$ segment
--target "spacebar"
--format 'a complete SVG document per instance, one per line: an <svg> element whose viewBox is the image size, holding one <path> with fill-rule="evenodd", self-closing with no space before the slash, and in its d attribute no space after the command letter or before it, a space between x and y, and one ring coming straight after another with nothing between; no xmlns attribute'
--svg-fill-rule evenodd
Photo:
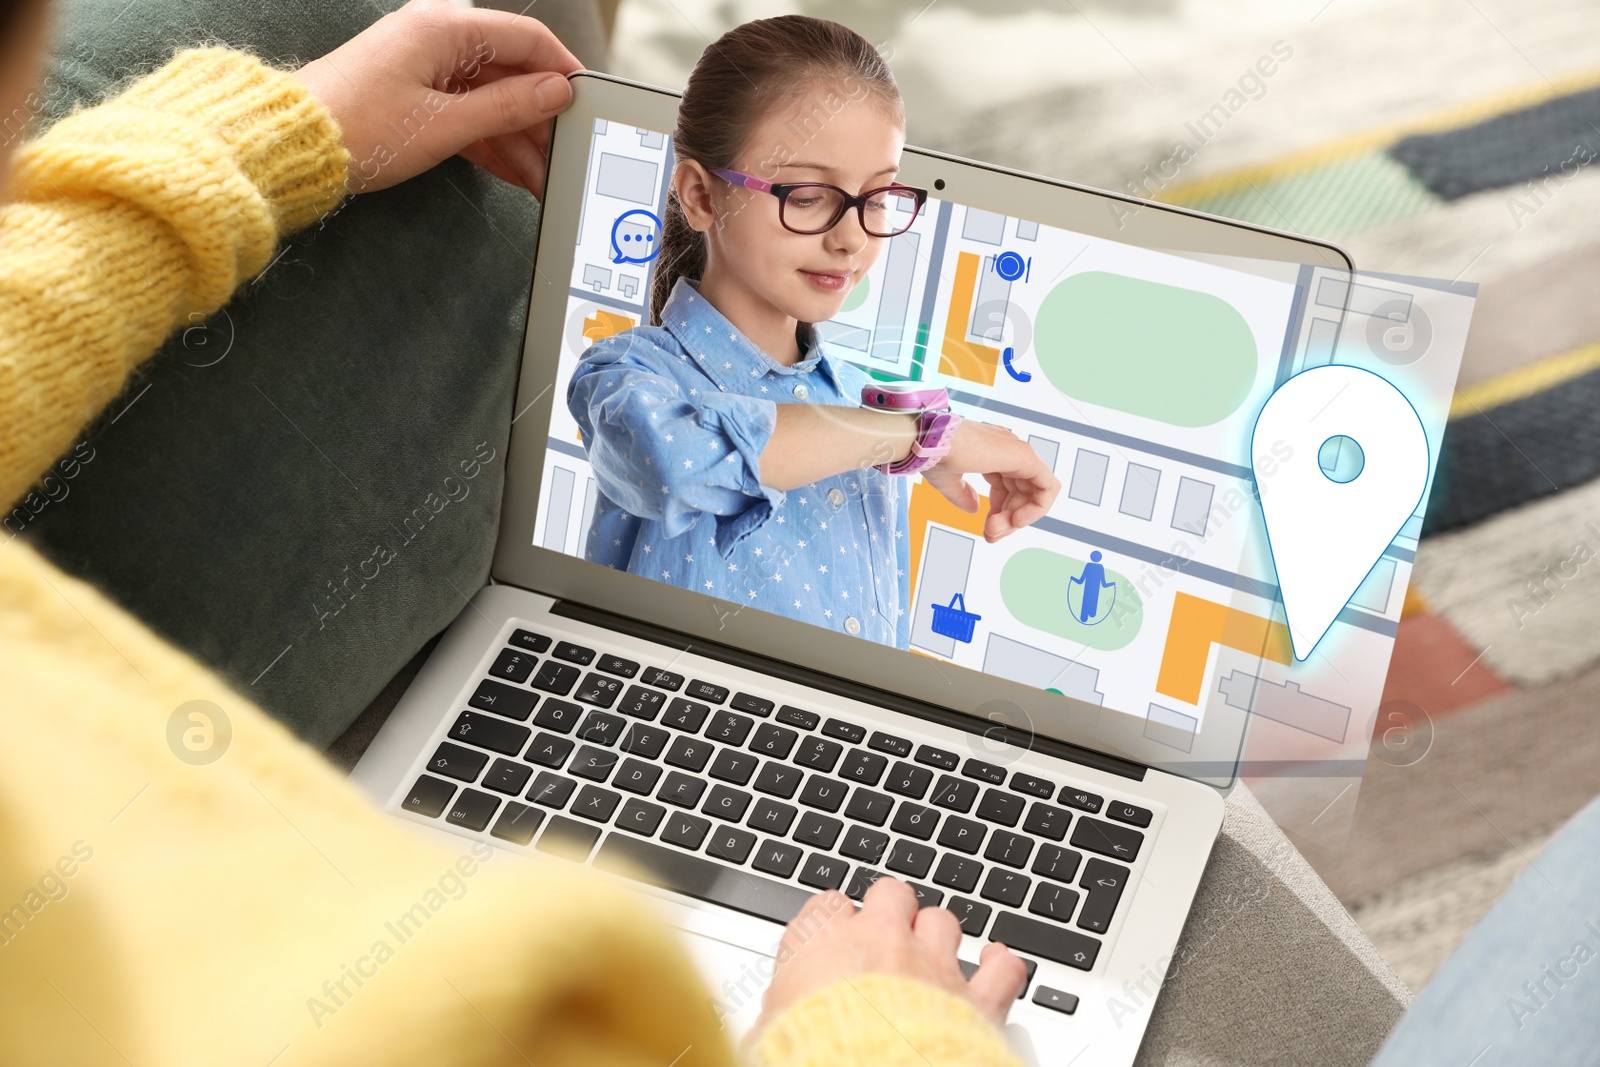
<svg viewBox="0 0 1600 1067"><path fill-rule="evenodd" d="M700 900L725 906L744 913L784 924L791 921L813 894L808 891L622 834L610 833L591 862L596 868L626 875Z"/></svg>

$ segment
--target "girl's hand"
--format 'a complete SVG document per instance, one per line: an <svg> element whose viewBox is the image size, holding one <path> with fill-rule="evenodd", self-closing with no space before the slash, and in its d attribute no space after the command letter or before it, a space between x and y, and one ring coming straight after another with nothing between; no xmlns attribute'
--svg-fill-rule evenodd
<svg viewBox="0 0 1600 1067"><path fill-rule="evenodd" d="M990 485L989 510L984 527L985 540L991 543L1044 517L1060 492L1060 482L1031 446L1003 427L966 419L958 426L950 453L935 466L923 472L924 479L960 509L975 514L980 496L962 476L968 473L981 473Z"/></svg>
<svg viewBox="0 0 1600 1067"><path fill-rule="evenodd" d="M983 948L978 969L968 981L960 970L955 953L963 934L956 916L945 908L920 908L911 886L890 876L877 880L864 895L862 909L856 913L848 896L834 889L812 897L788 926L779 946L776 970L763 998L762 1012L752 1035L804 996L839 981L870 973L887 973L916 979L968 999L998 1027L1003 1024L1026 979L1025 965L1003 945L993 941Z"/></svg>
<svg viewBox="0 0 1600 1067"><path fill-rule="evenodd" d="M394 186L457 153L506 181L543 198L552 116L569 106L572 92L564 76L583 66L541 22L497 10L458 7L446 0L411 0L329 54L302 67L295 75L335 115L351 155L350 186L356 193Z"/></svg>

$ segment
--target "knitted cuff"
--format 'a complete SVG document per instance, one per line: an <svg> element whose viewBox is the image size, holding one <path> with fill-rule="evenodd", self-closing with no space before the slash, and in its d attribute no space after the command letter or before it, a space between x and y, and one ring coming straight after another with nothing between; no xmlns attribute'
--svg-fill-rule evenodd
<svg viewBox="0 0 1600 1067"><path fill-rule="evenodd" d="M968 1001L921 981L888 974L870 974L838 981L803 998L756 1035L748 1053L754 1067L840 1067L847 1064L870 1064L874 1067L1021 1067L999 1031Z"/></svg>

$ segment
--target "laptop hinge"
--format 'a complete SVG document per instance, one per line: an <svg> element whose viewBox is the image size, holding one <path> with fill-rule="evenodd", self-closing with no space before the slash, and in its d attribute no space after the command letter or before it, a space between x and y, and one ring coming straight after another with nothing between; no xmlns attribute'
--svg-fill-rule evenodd
<svg viewBox="0 0 1600 1067"><path fill-rule="evenodd" d="M1013 745L1137 781L1143 781L1148 770L1144 765L942 707L741 649L689 635L570 601L557 599L550 613L656 642L730 664L974 734L993 736Z"/></svg>

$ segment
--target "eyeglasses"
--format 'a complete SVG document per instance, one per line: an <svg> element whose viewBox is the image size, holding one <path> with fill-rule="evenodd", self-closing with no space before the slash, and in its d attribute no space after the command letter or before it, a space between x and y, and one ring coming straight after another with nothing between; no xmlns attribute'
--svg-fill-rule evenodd
<svg viewBox="0 0 1600 1067"><path fill-rule="evenodd" d="M910 229L928 196L927 190L898 184L872 189L853 196L839 187L824 183L796 183L774 184L745 173L729 169L717 169L710 172L736 185L778 196L780 222L791 232L810 235L826 232L839 222L850 208L855 207L863 231L875 237L893 237Z"/></svg>

